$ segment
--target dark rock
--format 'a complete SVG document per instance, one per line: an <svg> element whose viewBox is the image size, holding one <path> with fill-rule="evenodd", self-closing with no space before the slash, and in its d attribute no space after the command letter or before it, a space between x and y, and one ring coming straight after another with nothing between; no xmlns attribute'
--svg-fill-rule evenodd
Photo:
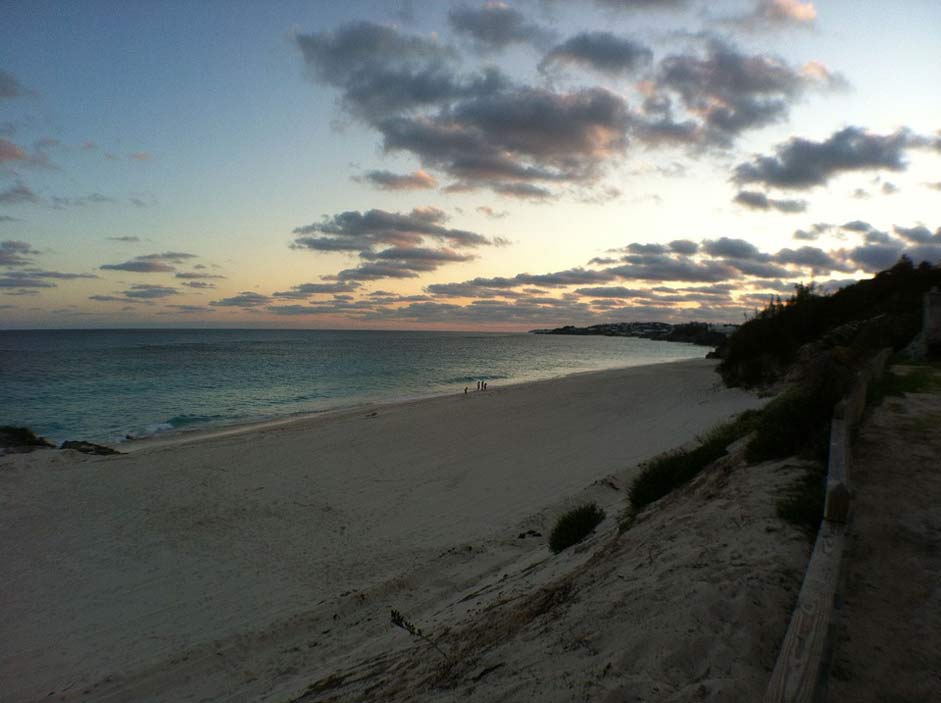
<svg viewBox="0 0 941 703"><path fill-rule="evenodd" d="M37 449L49 448L53 448L56 446L44 438L36 435L30 428L4 425L0 427L0 448L10 453L24 453L33 451Z"/></svg>
<svg viewBox="0 0 941 703"><path fill-rule="evenodd" d="M59 449L71 449L85 454L102 455L114 455L123 453L109 447L84 441L74 441L70 440L62 443Z"/></svg>

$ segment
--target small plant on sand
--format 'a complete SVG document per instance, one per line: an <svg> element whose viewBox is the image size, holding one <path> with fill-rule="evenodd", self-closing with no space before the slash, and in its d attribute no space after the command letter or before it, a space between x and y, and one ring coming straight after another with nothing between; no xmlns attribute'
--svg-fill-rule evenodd
<svg viewBox="0 0 941 703"><path fill-rule="evenodd" d="M560 516L550 535L549 542L550 548L555 554L581 541L590 534L605 517L605 513L596 503L592 502L569 511Z"/></svg>
<svg viewBox="0 0 941 703"><path fill-rule="evenodd" d="M391 609L391 621L392 625L405 630L411 635L424 641L436 650L446 661L450 661L450 657L432 640L422 632L422 630L409 621L399 610Z"/></svg>

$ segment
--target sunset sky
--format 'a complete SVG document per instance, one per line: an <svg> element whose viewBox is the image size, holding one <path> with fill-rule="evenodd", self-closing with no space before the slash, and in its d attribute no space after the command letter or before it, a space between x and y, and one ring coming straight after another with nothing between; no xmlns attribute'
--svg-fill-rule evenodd
<svg viewBox="0 0 941 703"><path fill-rule="evenodd" d="M501 2L309 0L302 2L6 2L0 12L0 328L229 326L516 330L558 325L637 320L740 322L773 293L787 295L798 281L836 287L892 265L905 252L917 261L941 262L941 3L772 0L521 0Z"/></svg>

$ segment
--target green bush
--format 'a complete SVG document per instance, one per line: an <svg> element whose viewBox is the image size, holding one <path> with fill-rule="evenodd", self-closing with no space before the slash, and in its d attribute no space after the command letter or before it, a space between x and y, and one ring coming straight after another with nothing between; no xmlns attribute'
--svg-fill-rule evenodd
<svg viewBox="0 0 941 703"><path fill-rule="evenodd" d="M605 513L596 503L592 502L569 511L560 516L550 535L549 542L550 548L555 554L581 541L590 534L605 517Z"/></svg>
<svg viewBox="0 0 941 703"><path fill-rule="evenodd" d="M709 464L725 455L730 444L751 431L761 414L756 411L746 411L735 420L718 426L702 437L698 446L690 450L670 452L659 456L647 463L641 472L634 480L629 491L629 496L632 507L636 511L666 495L692 479Z"/></svg>

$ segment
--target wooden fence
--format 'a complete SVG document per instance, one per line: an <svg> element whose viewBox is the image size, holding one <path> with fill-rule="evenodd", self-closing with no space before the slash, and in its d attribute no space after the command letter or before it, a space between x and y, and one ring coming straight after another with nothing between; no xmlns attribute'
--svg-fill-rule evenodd
<svg viewBox="0 0 941 703"><path fill-rule="evenodd" d="M846 538L846 524L849 518L851 499L850 473L851 451L850 442L864 411L870 382L881 378L891 350L883 349L857 375L848 394L835 408L832 417L824 515L793 614L764 698L765 703L819 703L825 694L829 654L832 646L835 604Z"/></svg>

